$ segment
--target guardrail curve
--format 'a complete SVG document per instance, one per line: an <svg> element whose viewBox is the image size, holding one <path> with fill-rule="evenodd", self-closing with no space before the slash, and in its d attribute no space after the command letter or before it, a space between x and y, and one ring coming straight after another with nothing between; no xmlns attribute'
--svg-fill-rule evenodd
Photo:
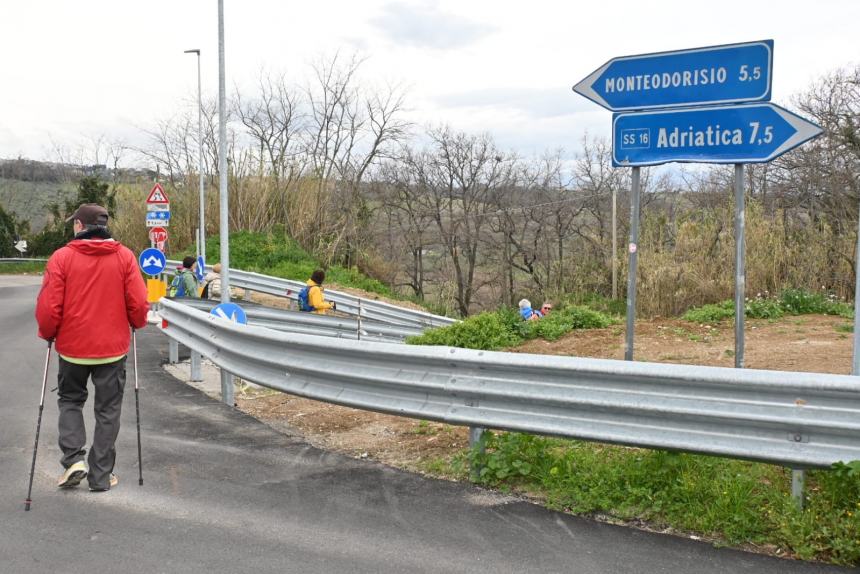
<svg viewBox="0 0 860 574"><path fill-rule="evenodd" d="M338 311L357 317L361 310L361 318L392 324L424 328L450 325L457 320L425 312L401 307L373 299L360 298L352 294L325 288L325 298L336 303ZM297 301L299 291L304 287L306 283L230 268L230 286L291 299ZM171 275L175 273L175 267L181 265L180 261L168 260L165 273Z"/></svg>
<svg viewBox="0 0 860 574"><path fill-rule="evenodd" d="M455 348L409 346L293 334L250 325L237 325L173 301L162 300L163 332L170 337L211 359L216 365L248 381L299 396L369 410L448 423L762 461L797 468L826 467L835 462L860 459L860 386L855 376L736 369L480 351Z"/></svg>

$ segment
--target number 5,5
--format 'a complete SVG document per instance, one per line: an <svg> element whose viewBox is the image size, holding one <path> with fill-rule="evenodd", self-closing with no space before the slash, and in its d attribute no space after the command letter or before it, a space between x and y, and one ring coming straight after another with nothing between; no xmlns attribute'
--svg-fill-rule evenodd
<svg viewBox="0 0 860 574"><path fill-rule="evenodd" d="M757 66L753 67L751 73L749 70L749 66L745 64L740 66L739 79L741 81L754 81L760 79L761 75L761 67Z"/></svg>

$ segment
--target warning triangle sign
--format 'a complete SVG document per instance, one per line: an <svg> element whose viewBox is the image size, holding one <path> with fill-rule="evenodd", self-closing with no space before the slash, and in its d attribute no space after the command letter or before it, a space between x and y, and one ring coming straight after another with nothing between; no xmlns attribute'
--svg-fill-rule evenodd
<svg viewBox="0 0 860 574"><path fill-rule="evenodd" d="M146 200L146 204L165 204L169 203L168 197L166 195L162 186L157 182L153 187L148 196Z"/></svg>

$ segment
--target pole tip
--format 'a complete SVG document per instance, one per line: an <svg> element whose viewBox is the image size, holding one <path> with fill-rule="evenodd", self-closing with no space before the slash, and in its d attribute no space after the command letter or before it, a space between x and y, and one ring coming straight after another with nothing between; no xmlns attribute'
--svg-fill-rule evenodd
<svg viewBox="0 0 860 574"><path fill-rule="evenodd" d="M142 486L143 484L143 480L141 477L139 480L139 486Z"/></svg>
<svg viewBox="0 0 860 574"><path fill-rule="evenodd" d="M31 500L29 499L25 501L25 511L29 511L31 506Z"/></svg>

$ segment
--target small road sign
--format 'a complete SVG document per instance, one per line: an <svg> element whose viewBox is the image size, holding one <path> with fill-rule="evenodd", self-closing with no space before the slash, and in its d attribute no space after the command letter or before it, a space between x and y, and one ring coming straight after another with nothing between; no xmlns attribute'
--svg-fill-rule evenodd
<svg viewBox="0 0 860 574"><path fill-rule="evenodd" d="M146 227L165 227L169 226L170 216L170 211L158 211L156 212L147 212L146 217Z"/></svg>
<svg viewBox="0 0 860 574"><path fill-rule="evenodd" d="M150 240L155 247L161 251L164 252L165 245L168 238L168 233L166 229L162 227L152 227L149 232L149 236Z"/></svg>
<svg viewBox="0 0 860 574"><path fill-rule="evenodd" d="M148 212L159 211L170 211L170 203L149 203L145 205Z"/></svg>
<svg viewBox="0 0 860 574"><path fill-rule="evenodd" d="M247 324L247 317L243 309L234 303L222 303L214 307L210 312L211 315L232 321L232 322L242 324Z"/></svg>
<svg viewBox="0 0 860 574"><path fill-rule="evenodd" d="M28 245L26 240L20 240L16 243L15 242L14 248L22 254L27 251Z"/></svg>
<svg viewBox="0 0 860 574"><path fill-rule="evenodd" d="M617 114L613 116L613 165L617 167L655 165L671 162L730 163L759 163L769 161L823 133L820 127L781 107L768 103Z"/></svg>
<svg viewBox="0 0 860 574"><path fill-rule="evenodd" d="M140 253L138 260L141 270L148 275L155 276L160 274L163 272L166 265L166 259L162 252L154 248L148 248Z"/></svg>
<svg viewBox="0 0 860 574"><path fill-rule="evenodd" d="M206 270L204 257L202 255L197 257L196 275L199 282L203 281L205 277L205 270Z"/></svg>
<svg viewBox="0 0 860 574"><path fill-rule="evenodd" d="M574 86L574 91L610 110L617 111L762 101L769 101L771 96L773 49L772 39L753 42L622 57L612 59Z"/></svg>
<svg viewBox="0 0 860 574"><path fill-rule="evenodd" d="M156 183L151 190L146 200L146 204L166 204L170 202L162 186L158 183Z"/></svg>

